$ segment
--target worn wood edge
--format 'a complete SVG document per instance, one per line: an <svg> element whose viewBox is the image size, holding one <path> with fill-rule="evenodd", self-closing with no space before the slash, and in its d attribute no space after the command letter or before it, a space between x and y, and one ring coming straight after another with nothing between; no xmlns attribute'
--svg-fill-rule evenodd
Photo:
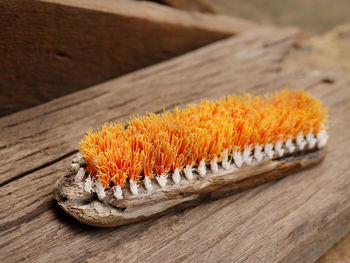
<svg viewBox="0 0 350 263"><path fill-rule="evenodd" d="M163 3L164 4L176 8L188 11L195 11L207 13L216 13L218 12L214 6L206 0L180 0L151 0L151 1Z"/></svg>
<svg viewBox="0 0 350 263"><path fill-rule="evenodd" d="M145 195L125 203L110 201L117 199L109 197L102 201L99 201L94 194L87 193L73 183L73 179L71 175L66 176L61 180L55 193L55 197L60 207L66 212L83 223L94 226L101 227L114 227L132 223L168 213L181 210L198 204L204 201L219 198L226 195L241 191L250 187L256 186L262 183L278 179L286 176L290 174L310 167L322 161L326 153L326 148L318 149L285 156L271 160L266 160L251 166L246 166L238 169L220 173L212 176L208 176L189 183L185 186L179 187L174 186L167 189L161 189L150 195ZM139 201L144 199L144 203Z"/></svg>
<svg viewBox="0 0 350 263"><path fill-rule="evenodd" d="M202 28L206 30L210 30L223 33L230 35L234 35L257 27L258 26L255 22L236 17L219 14L214 14L192 13L162 5L157 3L145 1L116 0L104 0L96 1L82 0L78 1L70 0L40 0L38 2L55 4L72 7L108 13L111 14L128 16L138 18L151 19L156 22L170 24L179 24L177 25L198 28Z"/></svg>

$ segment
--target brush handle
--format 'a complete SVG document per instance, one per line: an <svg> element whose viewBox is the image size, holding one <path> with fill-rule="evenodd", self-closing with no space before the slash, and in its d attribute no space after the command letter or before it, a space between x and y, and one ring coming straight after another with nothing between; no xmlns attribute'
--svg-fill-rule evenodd
<svg viewBox="0 0 350 263"><path fill-rule="evenodd" d="M106 198L102 202L98 200L95 194L85 192L75 184L72 175L68 175L61 180L55 194L59 206L69 214L84 223L95 226L102 227L114 227L140 221L155 216L157 216L194 206L206 200L214 199L246 189L266 182L284 177L288 175L312 166L322 161L326 152L325 148L308 151L304 151L269 160L265 160L251 165L238 168L233 167L227 170L220 169L218 173L214 174L209 174L205 177L195 175L192 181L182 180L180 185L170 184L165 188L160 188L157 184L153 184L153 191L150 193L142 189L136 197L128 193L123 200L118 200L114 198L111 192L107 192Z"/></svg>

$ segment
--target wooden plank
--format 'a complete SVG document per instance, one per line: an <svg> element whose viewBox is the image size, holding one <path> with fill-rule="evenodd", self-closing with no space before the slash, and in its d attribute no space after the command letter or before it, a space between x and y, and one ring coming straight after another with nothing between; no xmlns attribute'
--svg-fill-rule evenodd
<svg viewBox="0 0 350 263"><path fill-rule="evenodd" d="M350 111L350 105L346 102L350 99L349 80L342 76L330 76L323 74L306 75L301 73L280 73L281 62L295 39L296 31L288 30L264 29L219 42L186 55L56 100L46 104L0 119L0 156L2 180L0 218L0 260L5 263L22 260L33 261L150 261L195 261L260 262L312 262L350 229L350 179L348 175L350 150L348 133L350 116L343 113ZM115 229L97 229L83 225L67 216L56 206L52 196L55 181L61 177L63 170L67 167L77 141L86 129L91 126L95 127L107 120L121 120L132 114L142 113L146 111L158 111L165 107L197 101L201 98L214 98L241 91L247 91L256 94L280 88L286 85L306 89L324 101L330 107L331 123L329 151L324 162L315 168L241 193L174 214Z"/></svg>
<svg viewBox="0 0 350 263"><path fill-rule="evenodd" d="M170 58L254 27L252 23L242 20L219 15L189 13L150 2L138 2L123 0L76 1L72 0L49 0L33 1L21 0L17 1L5 0L0 2L0 26L1 30L0 45L1 60L0 67L0 116L32 106L132 71Z"/></svg>

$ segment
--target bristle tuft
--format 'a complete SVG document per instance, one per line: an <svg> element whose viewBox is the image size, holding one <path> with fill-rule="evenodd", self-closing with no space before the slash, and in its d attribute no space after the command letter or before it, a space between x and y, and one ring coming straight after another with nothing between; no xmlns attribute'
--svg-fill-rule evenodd
<svg viewBox="0 0 350 263"><path fill-rule="evenodd" d="M91 176L89 175L86 180L84 184L84 191L89 193L93 192L93 182Z"/></svg>
<svg viewBox="0 0 350 263"><path fill-rule="evenodd" d="M264 151L267 157L271 159L273 158L274 154L273 145L268 143L268 145L267 143L264 147Z"/></svg>
<svg viewBox="0 0 350 263"><path fill-rule="evenodd" d="M237 151L233 152L233 159L235 164L238 168L242 166L243 164L243 160L242 153L240 152L235 152Z"/></svg>
<svg viewBox="0 0 350 263"><path fill-rule="evenodd" d="M293 153L295 151L295 147L294 143L293 143L291 138L289 138L285 143L285 145L288 151L288 153Z"/></svg>
<svg viewBox="0 0 350 263"><path fill-rule="evenodd" d="M173 173L172 178L172 179L175 184L179 184L181 180L180 172L178 168L176 168Z"/></svg>
<svg viewBox="0 0 350 263"><path fill-rule="evenodd" d="M201 177L205 177L206 175L206 165L204 160L203 158L200 162L197 170L198 172Z"/></svg>
<svg viewBox="0 0 350 263"><path fill-rule="evenodd" d="M85 171L84 168L81 167L77 173L74 179L75 179L75 183L81 183L81 182L83 179L85 175Z"/></svg>
<svg viewBox="0 0 350 263"><path fill-rule="evenodd" d="M192 166L190 165L186 165L185 170L184 168L184 173L187 180L191 181L193 178Z"/></svg>
<svg viewBox="0 0 350 263"><path fill-rule="evenodd" d="M151 180L149 177L150 176L145 176L144 180L144 184L147 191L149 192L153 191L153 188Z"/></svg>
<svg viewBox="0 0 350 263"><path fill-rule="evenodd" d="M262 161L264 155L262 151L263 147L261 145L257 144L255 147L254 152L254 157L258 162Z"/></svg>
<svg viewBox="0 0 350 263"><path fill-rule="evenodd" d="M210 162L210 168L213 174L216 174L218 171L219 170L217 160L218 162L218 158L216 157L214 157Z"/></svg>
<svg viewBox="0 0 350 263"><path fill-rule="evenodd" d="M118 186L113 186L112 188L113 192L113 196L118 200L124 199L123 198L123 196L121 186L117 185Z"/></svg>
<svg viewBox="0 0 350 263"><path fill-rule="evenodd" d="M99 200L102 201L106 196L106 194L103 186L101 182L100 181L96 181L94 185L94 188Z"/></svg>
<svg viewBox="0 0 350 263"><path fill-rule="evenodd" d="M278 156L278 157L282 157L284 153L283 142L284 141L280 140L275 144L274 148Z"/></svg>
<svg viewBox="0 0 350 263"><path fill-rule="evenodd" d="M130 190L133 195L137 196L138 194L138 185L136 181L135 183L135 181L131 179L130 182Z"/></svg>
<svg viewBox="0 0 350 263"><path fill-rule="evenodd" d="M226 148L222 154L222 165L223 169L228 170L230 169L230 163L228 155L228 151Z"/></svg>
<svg viewBox="0 0 350 263"><path fill-rule="evenodd" d="M296 143L299 149L302 150L303 150L306 144L306 141L303 135L301 134L299 134L296 139Z"/></svg>
<svg viewBox="0 0 350 263"><path fill-rule="evenodd" d="M167 175L163 175L165 174L161 175L158 175L155 177L160 187L163 188L166 186L167 182Z"/></svg>

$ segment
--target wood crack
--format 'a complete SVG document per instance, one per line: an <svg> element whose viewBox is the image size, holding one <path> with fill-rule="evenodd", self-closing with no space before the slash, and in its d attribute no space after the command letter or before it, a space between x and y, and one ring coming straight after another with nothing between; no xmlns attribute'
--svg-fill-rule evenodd
<svg viewBox="0 0 350 263"><path fill-rule="evenodd" d="M11 178L0 183L0 187L2 187L8 184L26 176L30 174L38 171L44 168L51 166L51 165L77 153L77 150L72 150L67 153L53 160L43 164L37 167L31 169L27 171L17 175Z"/></svg>
<svg viewBox="0 0 350 263"><path fill-rule="evenodd" d="M9 222L2 225L0 225L0 233L4 232L12 228L22 224L28 222L32 220L41 214L51 209L53 206L55 202L51 198L51 200L40 205L36 208L23 216L20 217L15 219L15 220Z"/></svg>

